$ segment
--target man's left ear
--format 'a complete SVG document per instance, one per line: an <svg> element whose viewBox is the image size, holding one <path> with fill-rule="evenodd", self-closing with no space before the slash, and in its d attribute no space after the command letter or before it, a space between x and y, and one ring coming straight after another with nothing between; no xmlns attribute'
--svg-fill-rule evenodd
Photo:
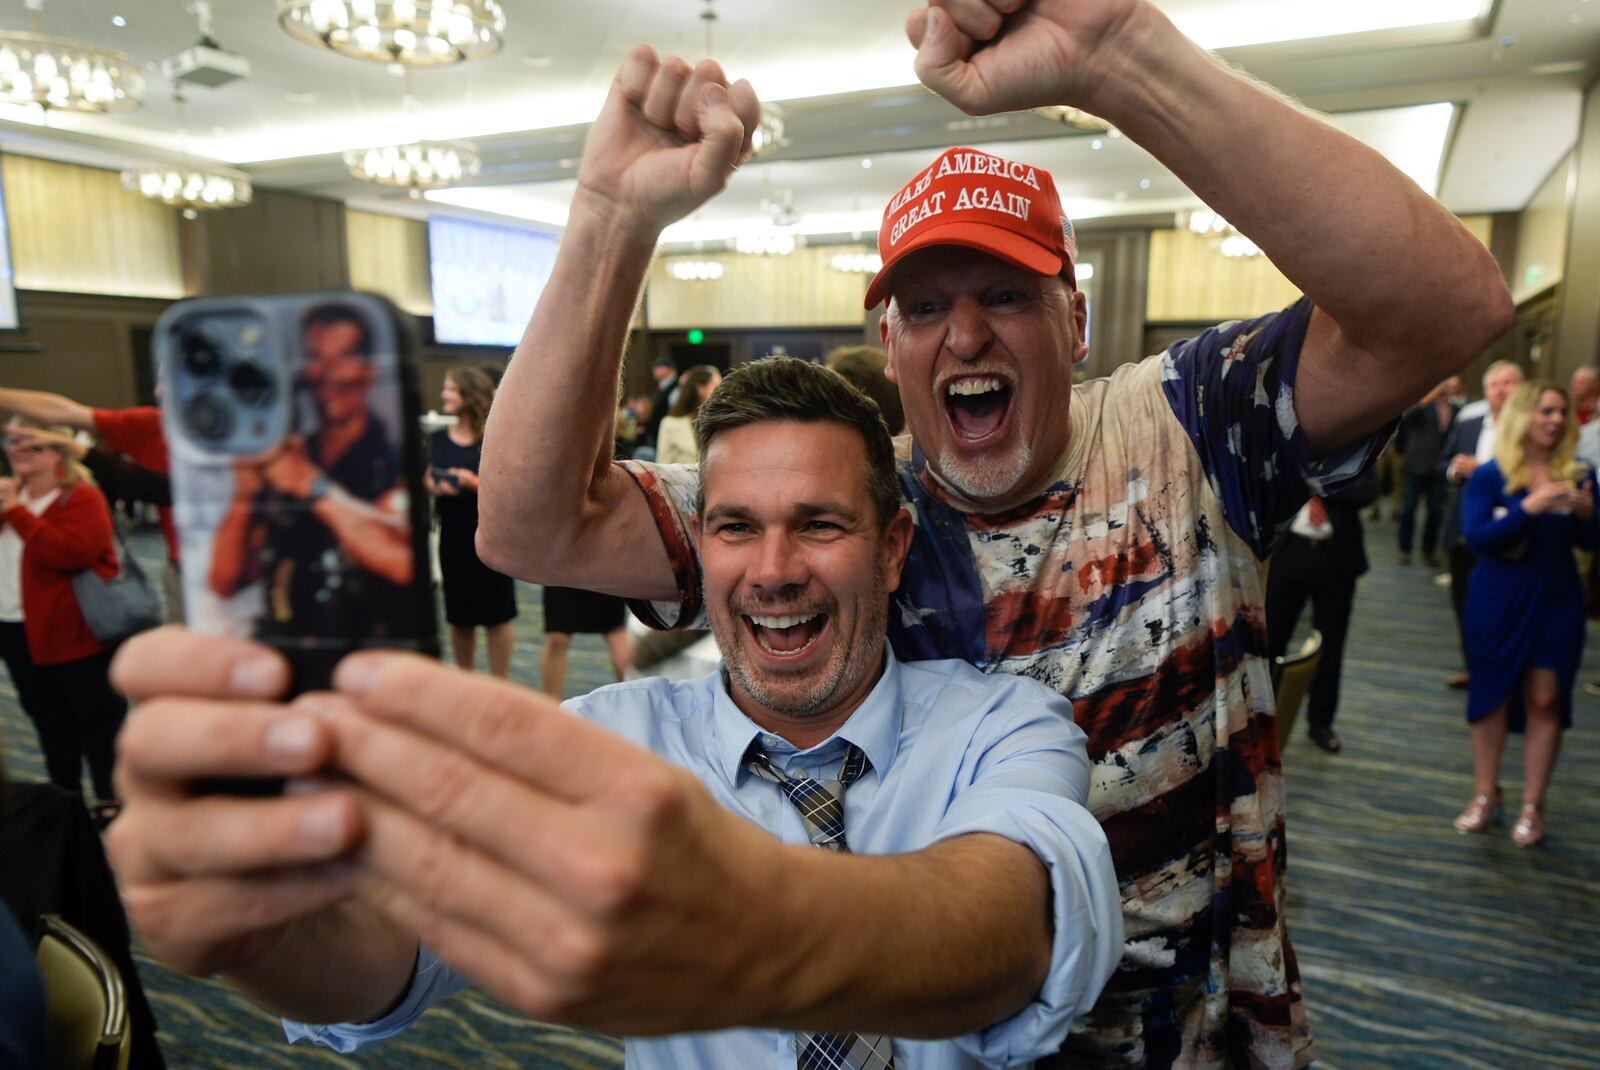
<svg viewBox="0 0 1600 1070"><path fill-rule="evenodd" d="M898 589L903 568L914 537L915 528L909 511L901 507L897 512L885 530L883 538L883 548L885 556L884 571L887 589L892 592Z"/></svg>

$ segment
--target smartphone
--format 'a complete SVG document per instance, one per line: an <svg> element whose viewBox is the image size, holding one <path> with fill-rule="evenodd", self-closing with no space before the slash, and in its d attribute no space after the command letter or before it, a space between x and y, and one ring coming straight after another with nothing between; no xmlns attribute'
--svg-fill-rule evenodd
<svg viewBox="0 0 1600 1070"><path fill-rule="evenodd" d="M447 468L438 466L431 466L430 470L433 481L437 484L445 484L460 487L460 476L456 473Z"/></svg>
<svg viewBox="0 0 1600 1070"><path fill-rule="evenodd" d="M328 688L336 662L351 651L378 646L439 655L427 546L428 507L420 476L425 467L413 330L408 319L382 297L355 292L299 295L195 299L174 304L156 323L154 344L189 625L199 632L248 638L277 648L293 667L293 692Z"/></svg>

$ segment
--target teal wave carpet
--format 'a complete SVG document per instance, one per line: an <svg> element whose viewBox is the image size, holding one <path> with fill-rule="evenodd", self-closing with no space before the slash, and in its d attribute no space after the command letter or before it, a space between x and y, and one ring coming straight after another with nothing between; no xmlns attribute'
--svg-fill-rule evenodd
<svg viewBox="0 0 1600 1070"><path fill-rule="evenodd" d="M1327 756L1299 735L1285 746L1289 840L1289 918L1323 1070L1592 1070L1600 1065L1600 780L1597 700L1580 693L1548 806L1549 841L1526 852L1510 846L1504 821L1482 836L1460 837L1449 824L1472 790L1461 693L1445 690L1441 679L1459 666L1447 594L1432 583L1432 569L1394 565L1393 527L1368 525L1374 571L1360 585L1337 727L1345 742L1344 754ZM620 1067L622 1046L615 1040L532 1023L473 992L437 1008L403 1036L349 1057L285 1043L274 1019L220 985L175 975L141 954L139 967L162 1028L162 1044L172 1070L233 1070L237 1068L471 1068L475 1070ZM13 777L43 779L37 744L5 676L0 675L0 725ZM543 624L537 588L518 585L521 609L513 678L536 683ZM598 637L575 639L565 689L575 695L609 681L610 666ZM1504 782L1509 799L1520 791L1520 745L1509 746ZM1600 677L1600 629L1592 629L1586 674ZM141 538L141 551L159 552L155 543Z"/></svg>

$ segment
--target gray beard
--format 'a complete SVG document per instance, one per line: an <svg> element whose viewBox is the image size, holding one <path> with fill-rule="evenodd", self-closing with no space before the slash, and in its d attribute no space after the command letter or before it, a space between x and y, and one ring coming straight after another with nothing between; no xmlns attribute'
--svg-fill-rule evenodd
<svg viewBox="0 0 1600 1070"><path fill-rule="evenodd" d="M971 462L958 458L948 446L941 450L937 475L946 483L967 498L976 501L992 500L1002 498L1014 492L1028 471L1032 460L1031 445L1024 441L1018 449L1005 458L994 457Z"/></svg>

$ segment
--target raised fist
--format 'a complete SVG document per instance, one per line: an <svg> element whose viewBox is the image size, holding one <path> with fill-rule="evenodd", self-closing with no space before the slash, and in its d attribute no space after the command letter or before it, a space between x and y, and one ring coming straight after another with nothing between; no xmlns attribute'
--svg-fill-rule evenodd
<svg viewBox="0 0 1600 1070"><path fill-rule="evenodd" d="M753 90L745 80L730 84L719 65L707 59L694 68L675 55L660 61L652 48L639 44L624 59L604 107L590 131L578 177L579 192L599 197L627 223L655 234L690 213L721 190L748 149L761 110Z"/></svg>

